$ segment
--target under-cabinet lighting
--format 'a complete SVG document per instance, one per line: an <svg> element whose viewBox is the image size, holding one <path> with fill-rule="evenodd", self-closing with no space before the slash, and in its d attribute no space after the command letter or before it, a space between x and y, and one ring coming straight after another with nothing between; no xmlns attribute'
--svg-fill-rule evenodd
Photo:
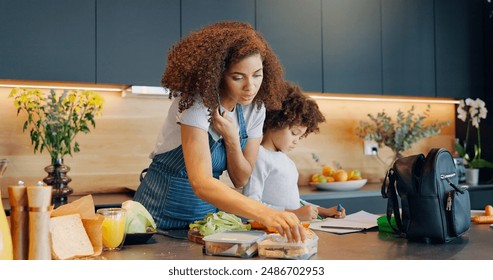
<svg viewBox="0 0 493 280"><path fill-rule="evenodd" d="M444 99L428 98L430 99L422 98L416 98L408 97L410 98L396 97L390 97L356 96L338 96L315 94L307 94L314 99L323 100L328 100L351 101L358 101L381 102L395 102L418 103L422 103L445 104L459 104L460 102L459 100L449 99Z"/></svg>
<svg viewBox="0 0 493 280"><path fill-rule="evenodd" d="M147 96L152 97L169 96L170 92L171 91L167 88L162 87L146 86L132 86L123 91L122 93L122 97L131 96Z"/></svg>
<svg viewBox="0 0 493 280"><path fill-rule="evenodd" d="M59 86L45 85L39 85L19 84L0 84L0 87L9 88L24 88L45 89L52 89L57 90L55 89L74 90L83 90L102 91L115 92L119 92L125 89L120 88L112 87L103 87L81 86L67 86L63 85Z"/></svg>
<svg viewBox="0 0 493 280"><path fill-rule="evenodd" d="M154 95L169 95L170 90L167 88L162 87L144 86L131 86L130 89L133 94L137 94Z"/></svg>

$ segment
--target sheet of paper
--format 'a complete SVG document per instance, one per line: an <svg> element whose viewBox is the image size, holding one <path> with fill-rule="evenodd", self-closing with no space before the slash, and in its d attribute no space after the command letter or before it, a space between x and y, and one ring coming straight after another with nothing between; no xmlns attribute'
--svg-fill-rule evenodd
<svg viewBox="0 0 493 280"><path fill-rule="evenodd" d="M320 222L310 224L310 229L340 234L350 233L357 232L377 226L377 219L381 216L372 214L362 210L358 212L348 215L344 219L327 218ZM328 228L323 228L323 226L349 227L358 228L362 229L350 229Z"/></svg>

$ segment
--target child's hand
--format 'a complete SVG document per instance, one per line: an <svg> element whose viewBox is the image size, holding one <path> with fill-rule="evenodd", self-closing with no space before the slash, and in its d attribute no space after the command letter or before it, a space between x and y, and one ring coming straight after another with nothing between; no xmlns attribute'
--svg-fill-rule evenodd
<svg viewBox="0 0 493 280"><path fill-rule="evenodd" d="M316 219L318 214L318 208L310 205L305 205L295 210L291 210L291 212L295 213L298 218L303 221L303 220L307 221L311 220Z"/></svg>
<svg viewBox="0 0 493 280"><path fill-rule="evenodd" d="M340 211L337 211L337 206L334 206L330 208L325 208L319 207L319 209L318 209L321 216L326 217L339 218L343 218L346 216L345 209L342 207Z"/></svg>

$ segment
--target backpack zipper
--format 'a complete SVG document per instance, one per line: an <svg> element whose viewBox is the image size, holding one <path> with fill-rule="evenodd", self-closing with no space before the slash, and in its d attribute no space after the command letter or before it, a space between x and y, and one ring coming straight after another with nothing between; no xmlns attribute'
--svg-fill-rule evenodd
<svg viewBox="0 0 493 280"><path fill-rule="evenodd" d="M446 205L446 211L451 211L452 209L452 192L448 192L448 195Z"/></svg>
<svg viewBox="0 0 493 280"><path fill-rule="evenodd" d="M440 177L441 179L445 179L453 177L457 176L456 175L456 174L454 171L453 173L447 174L441 174Z"/></svg>
<svg viewBox="0 0 493 280"><path fill-rule="evenodd" d="M447 181L449 185L453 187L454 189L462 194L465 192L460 188L455 185L450 179L451 177L455 177L456 175L456 173L454 172L452 173L446 174L442 174L440 175L440 179L445 180Z"/></svg>

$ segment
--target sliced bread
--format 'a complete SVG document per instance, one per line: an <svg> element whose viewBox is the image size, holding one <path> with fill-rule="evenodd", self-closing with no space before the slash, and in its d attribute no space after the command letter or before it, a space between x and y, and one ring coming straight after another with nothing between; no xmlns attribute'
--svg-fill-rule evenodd
<svg viewBox="0 0 493 280"><path fill-rule="evenodd" d="M53 259L58 259L62 260L93 255L94 253L94 249L83 225L80 214L72 214L50 218L51 247Z"/></svg>

